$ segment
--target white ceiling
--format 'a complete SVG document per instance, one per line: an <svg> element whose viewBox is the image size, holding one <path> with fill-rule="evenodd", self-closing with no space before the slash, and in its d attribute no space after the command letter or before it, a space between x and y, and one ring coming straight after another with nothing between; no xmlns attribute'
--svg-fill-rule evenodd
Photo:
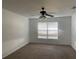
<svg viewBox="0 0 79 59"><path fill-rule="evenodd" d="M46 11L51 14L55 13L53 14L56 15L71 15L73 11L72 8L74 5L75 7L76 1L74 0L2 0L3 2L3 8L6 9L7 9L13 12L20 14L24 16L32 16L39 15L39 13L41 9L42 6L44 6Z"/></svg>

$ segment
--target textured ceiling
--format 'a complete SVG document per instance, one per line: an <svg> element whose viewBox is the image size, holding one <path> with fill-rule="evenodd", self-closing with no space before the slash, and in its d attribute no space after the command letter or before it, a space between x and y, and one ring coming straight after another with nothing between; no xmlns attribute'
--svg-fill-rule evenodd
<svg viewBox="0 0 79 59"><path fill-rule="evenodd" d="M75 7L76 1L74 0L2 0L3 2L3 8L11 11L22 15L25 16L33 16L31 15L35 16L33 15L39 15L40 9L41 11L41 7L44 6L47 12L51 14L53 13L56 14L61 14L65 13L63 14L67 13L66 14L70 12L71 13L72 13L72 9L71 9L74 5Z"/></svg>

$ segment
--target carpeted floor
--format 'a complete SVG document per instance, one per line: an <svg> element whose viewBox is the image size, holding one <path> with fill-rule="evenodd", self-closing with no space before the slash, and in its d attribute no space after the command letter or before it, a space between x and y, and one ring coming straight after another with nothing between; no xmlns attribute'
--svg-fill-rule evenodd
<svg viewBox="0 0 79 59"><path fill-rule="evenodd" d="M33 43L29 44L23 47L10 55L4 58L5 59L76 59L76 54L74 50L72 50L74 49L69 46L59 45L43 44L40 44Z"/></svg>

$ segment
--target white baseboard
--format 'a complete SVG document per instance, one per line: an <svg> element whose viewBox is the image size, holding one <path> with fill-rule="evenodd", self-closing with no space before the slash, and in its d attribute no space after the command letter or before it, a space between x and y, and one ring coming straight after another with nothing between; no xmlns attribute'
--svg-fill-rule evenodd
<svg viewBox="0 0 79 59"><path fill-rule="evenodd" d="M29 43L30 42L26 42L22 44L21 44L13 49L3 54L2 53L2 58L3 58L11 54L25 45Z"/></svg>

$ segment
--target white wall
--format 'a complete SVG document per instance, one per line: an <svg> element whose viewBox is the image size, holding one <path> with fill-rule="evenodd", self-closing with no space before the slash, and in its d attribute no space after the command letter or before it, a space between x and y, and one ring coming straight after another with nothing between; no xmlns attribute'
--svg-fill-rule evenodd
<svg viewBox="0 0 79 59"><path fill-rule="evenodd" d="M72 47L76 50L76 13L73 13L72 18L72 24L71 22L72 26L72 32L71 35L72 33L72 38L71 43Z"/></svg>
<svg viewBox="0 0 79 59"><path fill-rule="evenodd" d="M30 38L30 42L42 43L46 43L57 44L61 44L70 45L71 41L71 16L67 16L65 17L59 17L53 18L49 18L48 21L57 22L58 22L59 26L58 24L59 31L61 31L61 33L59 33L58 40L52 40L38 39L37 37L38 33L37 35L37 24L38 20L33 18L29 20L30 24L29 22L30 30L29 28L30 32L30 36L29 34ZM60 36L60 34L61 34L61 35Z"/></svg>
<svg viewBox="0 0 79 59"><path fill-rule="evenodd" d="M10 54L20 48L26 44L30 43L29 42L29 38L28 33L29 32L28 29L29 31L28 26L28 22L29 24L28 18L25 17L12 12L7 10L3 9L2 14L2 27L3 25L2 30L2 36L3 34L2 39L2 51L3 49L2 53L3 57L4 57Z"/></svg>

